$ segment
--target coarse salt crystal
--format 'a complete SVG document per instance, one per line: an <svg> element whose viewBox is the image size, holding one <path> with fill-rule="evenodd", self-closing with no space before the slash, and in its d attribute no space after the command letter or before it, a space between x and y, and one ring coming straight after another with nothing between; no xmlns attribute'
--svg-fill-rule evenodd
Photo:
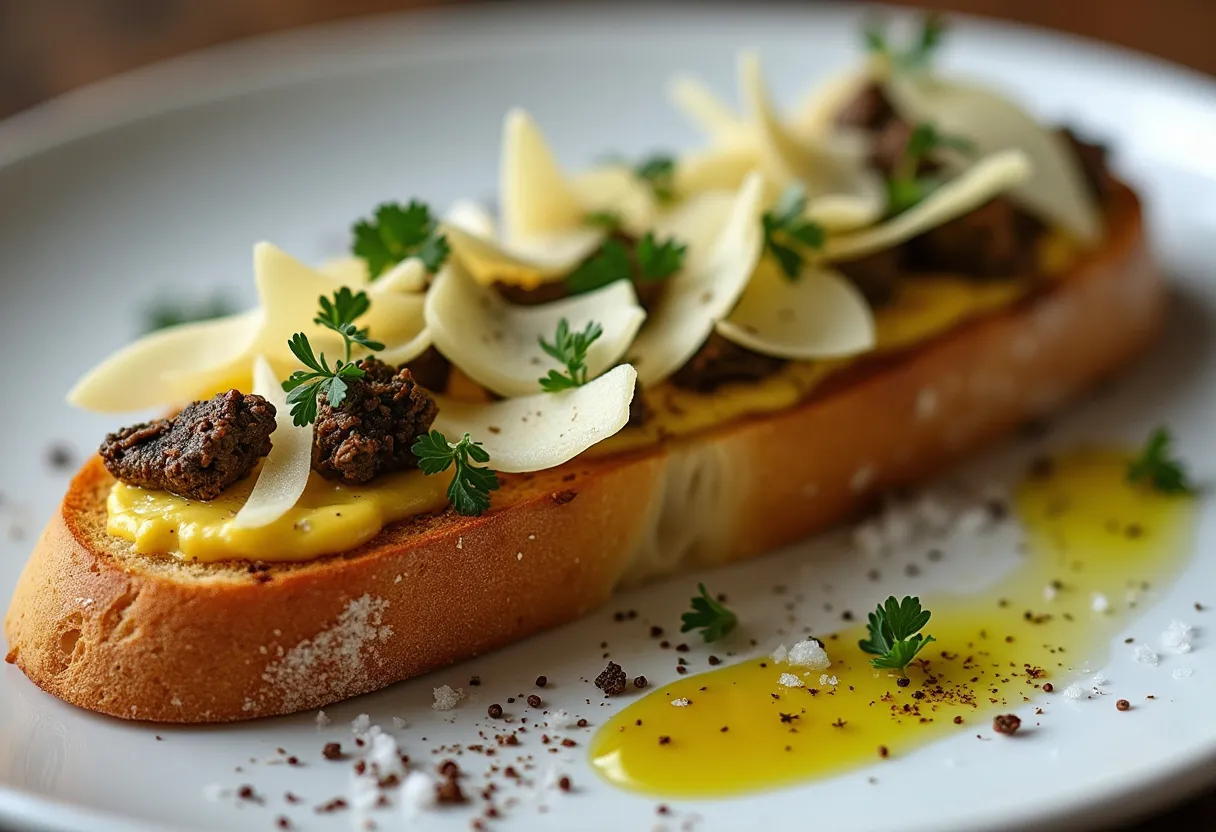
<svg viewBox="0 0 1216 832"><path fill-rule="evenodd" d="M771 658L774 663L785 663L788 656L787 648L782 644L775 649L771 655Z"/></svg>
<svg viewBox="0 0 1216 832"><path fill-rule="evenodd" d="M559 730L577 726L577 720L567 711L562 708L551 713L548 718L548 724L551 729Z"/></svg>
<svg viewBox="0 0 1216 832"><path fill-rule="evenodd" d="M435 780L429 775L421 771L415 770L408 774L401 787L400 792L403 808L407 815L412 815L432 807L437 803L437 793Z"/></svg>
<svg viewBox="0 0 1216 832"><path fill-rule="evenodd" d="M1106 595L1099 593L1093 593L1091 597L1091 609L1097 613L1107 613L1110 609L1110 603Z"/></svg>
<svg viewBox="0 0 1216 832"><path fill-rule="evenodd" d="M1136 647L1134 651L1134 657L1138 662L1152 666L1157 666L1159 663L1159 657L1157 653L1146 645L1141 644Z"/></svg>
<svg viewBox="0 0 1216 832"><path fill-rule="evenodd" d="M778 684L791 688L804 687L804 682L796 675L789 673L782 673L778 680Z"/></svg>
<svg viewBox="0 0 1216 832"><path fill-rule="evenodd" d="M453 688L448 685L444 685L433 690L434 701L432 708L437 711L446 711L455 708L459 701L464 698L464 693L462 688Z"/></svg>
<svg viewBox="0 0 1216 832"><path fill-rule="evenodd" d="M318 729L327 727L331 724L331 720L323 710L319 710L316 715L315 721Z"/></svg>
<svg viewBox="0 0 1216 832"><path fill-rule="evenodd" d="M1172 673L1173 678L1178 679L1190 678L1195 673L1192 667L1177 667Z"/></svg>
<svg viewBox="0 0 1216 832"><path fill-rule="evenodd" d="M988 522L988 515L984 509L977 507L972 507L964 510L957 518L954 524L954 531L959 534L966 535L972 535L976 534L985 528Z"/></svg>
<svg viewBox="0 0 1216 832"><path fill-rule="evenodd" d="M406 720L400 717L394 716L392 719L392 723L395 728L400 730L406 728L408 724Z"/></svg>
<svg viewBox="0 0 1216 832"><path fill-rule="evenodd" d="M787 658L788 664L801 667L805 667L811 670L825 670L832 665L825 648L817 641L808 639L797 643L789 650Z"/></svg>
<svg viewBox="0 0 1216 832"><path fill-rule="evenodd" d="M837 677L833 675L829 676L828 674L820 674L819 683L822 686L835 686L839 683Z"/></svg>
<svg viewBox="0 0 1216 832"><path fill-rule="evenodd" d="M1063 695L1066 699L1075 700L1081 699L1084 695L1084 690L1076 683L1070 685L1063 691Z"/></svg>
<svg viewBox="0 0 1216 832"><path fill-rule="evenodd" d="M354 734L365 734L368 730L370 726L370 716L365 713L358 715L351 723L351 729Z"/></svg>
<svg viewBox="0 0 1216 832"><path fill-rule="evenodd" d="M1092 684L1096 686L1100 686L1106 684L1108 680L1102 673L1096 673L1091 679Z"/></svg>
<svg viewBox="0 0 1216 832"><path fill-rule="evenodd" d="M687 698L679 698L671 701L671 705L677 707L686 707L690 705L691 701Z"/></svg>
<svg viewBox="0 0 1216 832"><path fill-rule="evenodd" d="M874 521L866 521L855 527L852 533L853 546L867 557L874 558L884 553L886 546L883 533Z"/></svg>
<svg viewBox="0 0 1216 832"><path fill-rule="evenodd" d="M1179 653L1186 653L1191 651L1194 631L1191 626L1175 618L1162 634L1161 641L1164 646Z"/></svg>

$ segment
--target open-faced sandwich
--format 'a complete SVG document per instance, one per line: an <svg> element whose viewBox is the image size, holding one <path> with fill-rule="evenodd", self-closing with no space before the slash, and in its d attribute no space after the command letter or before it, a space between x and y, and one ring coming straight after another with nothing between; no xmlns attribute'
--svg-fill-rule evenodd
<svg viewBox="0 0 1216 832"><path fill-rule="evenodd" d="M513 642L587 613L623 585L761 554L861 512L884 490L914 482L1064 402L1125 364L1150 343L1162 320L1164 287L1145 247L1138 198L1106 170L1104 151L1033 117L998 91L942 76L931 62L940 31L933 21L904 49L873 31L864 65L819 87L791 113L774 106L755 55L741 57L737 111L688 78L674 84L675 100L708 134L704 148L568 174L525 112L505 117L498 216L464 201L440 216L420 202L383 205L354 226L353 257L312 268L265 242L253 250L258 309L155 332L103 361L68 394L72 404L99 412L158 411L164 416L115 431L76 477L25 568L7 616L8 656L41 688L73 704L120 717L173 722L232 721L319 707Z"/></svg>

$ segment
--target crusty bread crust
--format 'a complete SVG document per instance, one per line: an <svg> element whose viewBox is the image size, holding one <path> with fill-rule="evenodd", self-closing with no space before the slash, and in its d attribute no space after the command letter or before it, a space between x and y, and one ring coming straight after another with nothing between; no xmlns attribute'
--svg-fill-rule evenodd
<svg viewBox="0 0 1216 832"><path fill-rule="evenodd" d="M1143 238L1139 205L1130 190L1120 188L1109 209L1109 239L1061 282L1012 308L978 319L903 355L862 364L789 411L732 422L708 432L626 455L575 461L552 471L506 478L491 513L472 519L449 512L393 525L365 546L342 556L251 571L250 564L189 564L135 555L105 532L105 496L113 482L96 457L84 466L37 544L16 588L6 621L10 658L41 688L73 704L119 717L168 722L220 722L281 714L322 706L500 647L578 617L605 601L616 585L677 570L757 555L853 516L884 489L917 481L1116 372L1151 343L1163 319L1165 291ZM695 534L665 536L664 527L683 526L690 505L711 518Z"/></svg>

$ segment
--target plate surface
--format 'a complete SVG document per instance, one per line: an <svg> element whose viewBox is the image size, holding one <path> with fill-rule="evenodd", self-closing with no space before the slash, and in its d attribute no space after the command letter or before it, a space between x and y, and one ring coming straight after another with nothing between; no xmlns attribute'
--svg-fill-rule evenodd
<svg viewBox="0 0 1216 832"><path fill-rule="evenodd" d="M392 17L303 32L200 54L81 91L0 125L0 267L6 297L0 333L9 403L0 440L0 592L6 600L28 550L67 485L67 474L46 461L53 442L86 453L116 421L68 409L61 397L79 373L138 332L144 306L159 294L208 298L216 285L250 301L250 244L268 238L306 261L343 250L350 222L379 201L420 195L441 206L459 195L489 195L496 179L499 121L510 105L530 108L568 164L583 164L610 150L626 154L693 145L698 138L664 99L664 82L674 71L693 71L726 93L733 90L734 52L745 45L761 49L781 100L791 103L808 83L857 59L858 9L749 7L608 11L496 6ZM530 690L538 673L553 680L545 699L601 724L611 708L590 695L604 653L658 682L673 678L673 662L645 634L652 621L674 630L695 576L631 592L587 620L497 654L328 709L334 725L320 732L311 714L228 727L185 730L119 722L80 712L38 691L13 666L0 667L0 820L21 828L67 830L269 830L280 813L309 830L351 829L349 814L317 815L310 808L347 791L346 767L319 759L324 740L350 741L349 720L367 712L419 759L444 742L473 742L486 704ZM579 746L551 755L532 737L538 773L552 763L576 782L574 795L529 791L494 829L736 828L804 817L835 831L1087 826L1130 816L1209 782L1216 773L1216 721L1209 716L1216 658L1208 642L1212 613L1195 613L1194 602L1216 603L1216 526L1204 511L1195 559L1178 582L1157 587L1143 616L1115 641L1104 673L1121 695L1156 694L1158 706L1118 715L1109 701L1051 702L1052 719L1017 743L979 743L967 732L898 759L829 781L728 801L679 801L660 819L655 801L618 792L597 781L582 759L589 733L577 734ZM1093 436L1134 442L1159 422L1172 424L1184 456L1202 482L1216 478L1216 447L1209 440L1216 399L1216 156L1216 84L1134 54L1028 30L960 20L944 57L947 67L1001 82L1045 113L1113 143L1118 168L1144 190L1157 249L1177 291L1170 328L1160 348L1100 397L1075 407L1040 444L999 448L956 475L975 482L1009 478L1036 447L1064 447ZM846 544L828 538L716 575L763 651L778 643L786 614L771 588L783 583L806 596L796 607L797 626L824 632L839 620L825 606L864 608L877 594ZM880 590L923 592L993 581L1009 566L1012 546L954 552L915 579L904 577L897 558ZM1156 668L1135 664L1122 636L1153 638L1176 616L1198 626L1193 678L1173 679L1176 655ZM381 829L413 824L467 830L469 812L431 813L411 821L396 807L375 815ZM246 782L267 798L264 807L203 796L210 783L230 789ZM463 686L471 696L449 715L430 710L433 686ZM267 764L279 746L306 760L303 767ZM690 663L702 671L708 651L694 646ZM283 803L287 788L309 801L299 807ZM635 621L614 623L613 611L637 610Z"/></svg>

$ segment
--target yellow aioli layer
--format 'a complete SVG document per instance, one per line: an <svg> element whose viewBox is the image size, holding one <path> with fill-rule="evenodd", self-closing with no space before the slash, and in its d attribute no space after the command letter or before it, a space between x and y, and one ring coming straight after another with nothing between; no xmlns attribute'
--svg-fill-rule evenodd
<svg viewBox="0 0 1216 832"><path fill-rule="evenodd" d="M191 500L165 492L116 483L107 500L109 534L132 542L134 552L145 554L169 553L184 560L211 561L242 559L269 561L300 561L351 550L374 537L386 524L445 507L451 472L428 477L416 470L386 475L365 486L349 486L324 479L313 472L299 502L278 521L257 529L236 528L232 521L247 499L256 480L256 471L211 502Z"/></svg>
<svg viewBox="0 0 1216 832"><path fill-rule="evenodd" d="M608 781L634 791L672 797L727 796L828 777L881 761L884 752L893 758L957 731L993 737L992 716L1015 711L1034 721L1025 704L1058 701L1080 666L1099 667L1106 661L1113 637L1135 612L1128 598L1149 585L1156 587L1175 576L1193 548L1194 498L1163 496L1126 483L1127 454L1088 450L1057 458L1051 476L1028 478L1016 492L1015 509L1026 531L1029 545L1023 563L997 585L974 596L922 598L933 617L924 631L938 639L921 653L927 664L907 669L912 684L901 688L891 671L875 671L856 643L867 633L861 625L824 638L832 664L826 671L805 672L769 659L752 660L719 670L680 679L622 710L600 729L590 749L592 765ZM783 672L799 673L806 687L793 689L777 683ZM1105 614L1092 609L1096 592L1110 600ZM1046 587L1058 587L1054 600L1045 600ZM689 698L688 707L672 707L671 700ZM820 681L821 673L836 677L836 686Z"/></svg>

